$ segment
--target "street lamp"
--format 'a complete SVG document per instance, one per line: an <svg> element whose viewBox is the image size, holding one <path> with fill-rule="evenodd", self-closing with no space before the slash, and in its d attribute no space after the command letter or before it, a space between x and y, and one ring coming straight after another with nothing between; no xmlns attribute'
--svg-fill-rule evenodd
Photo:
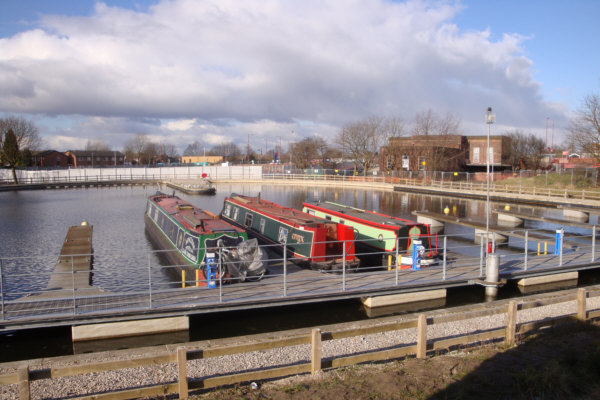
<svg viewBox="0 0 600 400"><path fill-rule="evenodd" d="M489 227L490 205L490 160L491 156L490 151L490 130L491 124L495 123L495 116L492 112L492 108L488 106L486 113L487 135L487 144L486 151L487 155L486 160L487 167L486 176L487 187L486 194L487 192L486 199L486 252L490 253L489 252Z"/></svg>

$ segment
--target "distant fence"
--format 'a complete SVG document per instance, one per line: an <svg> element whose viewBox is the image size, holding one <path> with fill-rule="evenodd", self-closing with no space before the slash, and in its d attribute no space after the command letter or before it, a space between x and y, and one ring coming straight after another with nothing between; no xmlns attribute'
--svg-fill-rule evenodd
<svg viewBox="0 0 600 400"><path fill-rule="evenodd" d="M587 298L600 296L600 288L594 287L589 291L583 288L560 295L543 299L503 302L477 307L465 312L428 317L425 313L414 317L382 324L350 329L330 331L314 329L308 334L230 345L199 348L182 346L173 351L166 351L150 356L109 361L87 363L80 360L77 364L36 369L27 365L8 373L0 375L0 385L14 385L11 392L23 400L32 398L31 381L60 378L89 374L91 379L100 379L101 372L176 363L178 379L153 385L96 393L77 394L79 399L125 399L178 393L181 399L187 398L190 390L211 388L245 382L258 381L306 373L315 373L325 368L335 368L367 362L388 360L412 356L422 359L441 350L455 348L459 346L482 344L503 340L509 346L514 346L520 336L562 323L573 321L586 322L600 317L600 309L588 310ZM188 373L188 361L204 359L310 344L310 354L305 358L311 361L280 365L275 367L244 370L229 374L210 376L190 377ZM348 354L326 358L322 357L322 342L392 331L416 329L417 342L356 354ZM474 331L452 336L428 338L428 327L437 324L466 321L477 317L505 315L504 325L499 328ZM518 310L534 309L540 307L567 302L576 300L576 308L573 313L520 323L516 322ZM65 381L61 381L67 398L75 395Z"/></svg>

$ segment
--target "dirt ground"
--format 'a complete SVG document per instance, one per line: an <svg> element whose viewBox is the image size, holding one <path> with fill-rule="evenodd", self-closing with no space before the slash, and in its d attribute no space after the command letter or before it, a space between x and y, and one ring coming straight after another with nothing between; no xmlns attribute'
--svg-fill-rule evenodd
<svg viewBox="0 0 600 400"><path fill-rule="evenodd" d="M304 375L268 382L256 382L257 389L253 389L250 382L232 387L212 390L192 396L196 400L253 399L320 399L331 400L354 399L586 399L600 399L600 326L581 326L574 324L546 331L528 338L511 349L501 344L492 344L466 349L457 349L441 354L430 354L426 360L411 358L381 363L366 364L324 371L314 376Z"/></svg>

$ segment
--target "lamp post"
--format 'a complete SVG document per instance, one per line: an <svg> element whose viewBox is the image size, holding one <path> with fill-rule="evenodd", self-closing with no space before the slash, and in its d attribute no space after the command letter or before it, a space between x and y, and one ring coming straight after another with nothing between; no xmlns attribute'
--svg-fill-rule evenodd
<svg viewBox="0 0 600 400"><path fill-rule="evenodd" d="M487 167L486 178L487 185L486 196L486 252L490 253L489 252L489 227L490 205L490 155L490 130L491 124L495 123L495 116L492 112L492 108L488 106L486 113L487 135L487 142L486 151L487 155L486 160Z"/></svg>

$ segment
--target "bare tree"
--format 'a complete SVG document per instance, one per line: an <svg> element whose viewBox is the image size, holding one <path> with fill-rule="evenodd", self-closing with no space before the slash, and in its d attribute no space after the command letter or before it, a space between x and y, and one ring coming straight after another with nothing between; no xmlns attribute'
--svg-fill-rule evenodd
<svg viewBox="0 0 600 400"><path fill-rule="evenodd" d="M241 151L237 145L231 142L226 142L228 143L224 143L217 145L213 146L206 154L217 156L222 156L224 161L233 161L240 160L242 155Z"/></svg>
<svg viewBox="0 0 600 400"><path fill-rule="evenodd" d="M582 106L577 112L574 118L570 121L569 132L569 140L575 148L575 151L579 151L584 153L588 153L600 161L600 96L596 95L589 95L584 98Z"/></svg>
<svg viewBox="0 0 600 400"><path fill-rule="evenodd" d="M153 142L146 142L143 148L140 159L142 164L150 165L151 164L155 164L159 155L159 148L157 144Z"/></svg>
<svg viewBox="0 0 600 400"><path fill-rule="evenodd" d="M200 150L204 147L197 141L192 142L194 143L188 144L183 153L183 156L195 156L199 155Z"/></svg>
<svg viewBox="0 0 600 400"><path fill-rule="evenodd" d="M531 169L538 169L541 165L541 161L545 151L545 145L544 141L533 134L528 135L518 130L506 134L510 140L510 148L509 161L513 167L513 170L518 168L522 169L526 168Z"/></svg>
<svg viewBox="0 0 600 400"><path fill-rule="evenodd" d="M127 159L134 160L139 164L142 164L142 157L144 152L144 148L148 142L147 138L145 134L138 134L126 142L124 149L124 153Z"/></svg>
<svg viewBox="0 0 600 400"><path fill-rule="evenodd" d="M326 152L326 143L322 138L316 137L309 137L294 143L291 150L293 152L294 162L295 166L300 169L305 169L311 166L313 160L322 160L322 158Z"/></svg>
<svg viewBox="0 0 600 400"><path fill-rule="evenodd" d="M337 137L336 141L342 148L343 157L347 157L354 163L355 169L362 165L366 172L376 165L376 161L379 150L386 141L387 137L385 128L384 121L381 117L371 116L369 118L344 125Z"/></svg>
<svg viewBox="0 0 600 400"><path fill-rule="evenodd" d="M20 116L14 116L10 115L0 119L0 136L5 135L10 128L15 135L19 149L24 149L37 150L41 145L41 140L38 129L33 122L26 119Z"/></svg>
<svg viewBox="0 0 600 400"><path fill-rule="evenodd" d="M418 113L415 116L412 132L413 136L438 136L437 145L430 145L426 147L415 146L415 152L414 156L421 156L425 158L427 164L425 169L430 170L444 170L449 157L448 148L445 144L449 141L451 135L456 135L460 127L460 120L450 113L442 117L430 109L426 111Z"/></svg>

